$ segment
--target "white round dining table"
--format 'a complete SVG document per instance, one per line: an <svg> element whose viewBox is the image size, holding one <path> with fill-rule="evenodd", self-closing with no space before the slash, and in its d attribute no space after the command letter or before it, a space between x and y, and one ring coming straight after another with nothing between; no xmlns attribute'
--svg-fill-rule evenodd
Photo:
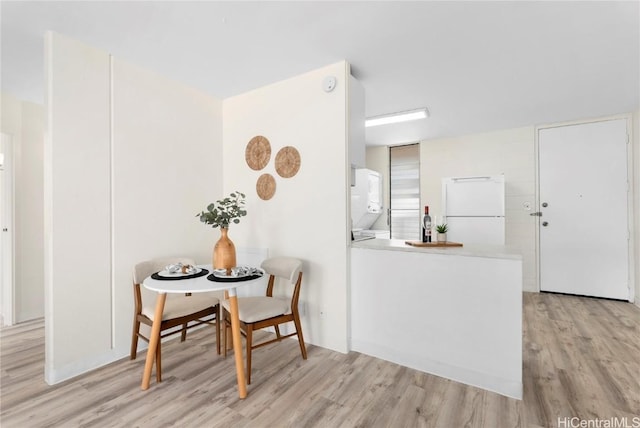
<svg viewBox="0 0 640 428"><path fill-rule="evenodd" d="M246 379L242 350L241 335L239 321L236 288L253 283L262 279L262 277L241 281L229 281L221 282L209 280L206 275L195 278L189 278L177 280L162 280L154 279L150 276L143 281L143 286L149 290L157 292L156 304L148 349L146 357L141 389L146 391L149 387L150 380L159 338L160 326L167 293L195 293L217 291L226 291L229 297L233 345L239 397L243 399L247 396ZM213 272L212 265L197 265L198 268L206 269L211 273Z"/></svg>

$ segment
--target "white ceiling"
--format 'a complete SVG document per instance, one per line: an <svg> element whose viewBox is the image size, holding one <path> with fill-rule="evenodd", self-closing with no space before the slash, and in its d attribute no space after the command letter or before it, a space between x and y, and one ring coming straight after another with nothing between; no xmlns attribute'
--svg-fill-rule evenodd
<svg viewBox="0 0 640 428"><path fill-rule="evenodd" d="M43 33L50 29L107 51L120 58L146 67L221 99L346 59L366 89L366 110L368 117L427 106L432 116L424 121L366 129L368 145L407 143L423 139L601 116L632 111L640 107L640 2L566 2L371 2L133 2L1 2L1 90L26 100L43 103Z"/></svg>

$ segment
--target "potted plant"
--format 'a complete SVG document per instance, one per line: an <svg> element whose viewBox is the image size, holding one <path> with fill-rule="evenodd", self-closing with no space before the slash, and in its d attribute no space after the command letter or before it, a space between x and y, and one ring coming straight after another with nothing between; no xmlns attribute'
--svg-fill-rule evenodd
<svg viewBox="0 0 640 428"><path fill-rule="evenodd" d="M247 214L244 208L245 202L245 194L235 191L225 198L217 201L208 205L205 210L195 215L204 223L210 225L214 228L220 227L221 232L221 236L214 246L212 263L214 269L226 269L229 276L231 269L236 266L236 255L234 243L228 238L228 228L231 223L238 224L241 218Z"/></svg>
<svg viewBox="0 0 640 428"><path fill-rule="evenodd" d="M448 226L446 223L442 223L444 224L436 225L437 238L437 242L446 242L447 238L446 234L448 230Z"/></svg>

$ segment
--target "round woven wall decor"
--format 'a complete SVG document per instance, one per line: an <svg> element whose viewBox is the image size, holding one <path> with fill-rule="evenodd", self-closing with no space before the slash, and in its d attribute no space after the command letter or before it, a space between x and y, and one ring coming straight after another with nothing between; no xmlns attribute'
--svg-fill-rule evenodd
<svg viewBox="0 0 640 428"><path fill-rule="evenodd" d="M258 179L256 185L256 190L259 197L264 200L268 200L272 198L275 193L276 187L276 183L274 177L270 174L262 174Z"/></svg>
<svg viewBox="0 0 640 428"><path fill-rule="evenodd" d="M284 178L290 178L297 174L299 170L301 161L299 153L293 146L286 146L279 150L275 159L275 169L280 176Z"/></svg>
<svg viewBox="0 0 640 428"><path fill-rule="evenodd" d="M245 158L249 167L254 170L261 170L268 164L271 154L271 147L268 139L263 136L255 136L248 142L245 152Z"/></svg>

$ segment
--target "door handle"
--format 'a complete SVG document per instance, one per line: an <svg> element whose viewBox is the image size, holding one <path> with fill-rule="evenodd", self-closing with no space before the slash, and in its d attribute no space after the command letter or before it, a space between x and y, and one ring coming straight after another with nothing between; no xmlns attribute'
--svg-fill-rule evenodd
<svg viewBox="0 0 640 428"><path fill-rule="evenodd" d="M484 181L489 180L492 178L489 176L477 176L473 177L465 177L453 178L454 183L455 182L464 181Z"/></svg>
<svg viewBox="0 0 640 428"><path fill-rule="evenodd" d="M547 225L548 227L548 223L549 222L546 221L542 222L542 226L546 227Z"/></svg>

